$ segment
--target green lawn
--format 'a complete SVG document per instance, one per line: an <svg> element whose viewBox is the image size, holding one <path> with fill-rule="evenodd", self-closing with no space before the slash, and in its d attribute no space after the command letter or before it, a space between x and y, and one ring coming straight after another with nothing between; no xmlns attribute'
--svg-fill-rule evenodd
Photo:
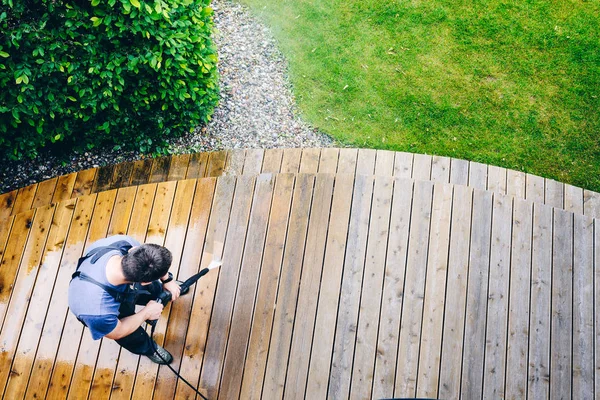
<svg viewBox="0 0 600 400"><path fill-rule="evenodd" d="M525 0L521 1L475 0L388 1L372 0L242 0L272 29L290 63L292 80L302 113L309 122L343 143L363 147L382 148L457 157L525 171L600 191L600 2L593 0Z"/></svg>

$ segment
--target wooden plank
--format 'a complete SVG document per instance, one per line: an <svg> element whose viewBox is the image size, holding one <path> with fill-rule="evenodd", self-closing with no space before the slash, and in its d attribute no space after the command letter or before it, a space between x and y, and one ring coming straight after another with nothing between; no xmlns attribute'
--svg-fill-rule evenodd
<svg viewBox="0 0 600 400"><path fill-rule="evenodd" d="M227 152L223 151L219 151L215 152L211 152L209 155L209 158L205 177L217 177L222 175L226 164L227 156Z"/></svg>
<svg viewBox="0 0 600 400"><path fill-rule="evenodd" d="M487 189L493 192L501 194L506 194L507 190L507 169L499 167L490 165L488 168L488 176Z"/></svg>
<svg viewBox="0 0 600 400"><path fill-rule="evenodd" d="M507 172L507 188L506 193L513 196L518 198L525 199L526 197L526 174L520 171L509 170Z"/></svg>
<svg viewBox="0 0 600 400"><path fill-rule="evenodd" d="M484 164L476 162L469 162L469 176L468 185L476 189L487 190L488 170L488 166Z"/></svg>
<svg viewBox="0 0 600 400"><path fill-rule="evenodd" d="M356 175L374 175L376 156L376 151L371 149L359 149L358 154L356 170Z"/></svg>
<svg viewBox="0 0 600 400"><path fill-rule="evenodd" d="M35 196L37 190L38 184L34 184L28 186L24 188L20 188L17 193L14 203L12 211L12 215L16 215L20 213L24 212L32 208L33 203Z"/></svg>
<svg viewBox="0 0 600 400"><path fill-rule="evenodd" d="M134 217L130 219L129 226L127 230L127 234L140 242L145 241L158 184L145 184L137 187L132 213ZM111 390L111 399L130 399L133 389L133 385L140 356L134 354L127 351L121 351L118 362L114 379Z"/></svg>
<svg viewBox="0 0 600 400"><path fill-rule="evenodd" d="M28 239L33 226L33 219L35 214L35 210L31 210L15 215L11 230L0 265L0 328L2 326L13 290L14 283L19 270Z"/></svg>
<svg viewBox="0 0 600 400"><path fill-rule="evenodd" d="M572 397L581 399L594 398L594 271L594 221L590 216L574 215L574 251L573 274L573 356Z"/></svg>
<svg viewBox="0 0 600 400"><path fill-rule="evenodd" d="M56 203L69 199L73 190L77 176L76 172L66 175L59 176L58 179L55 192L54 193L51 202Z"/></svg>
<svg viewBox="0 0 600 400"><path fill-rule="evenodd" d="M596 316L600 310L600 229L599 222L596 218L594 221L594 315ZM600 318L595 317L594 322L595 344L594 342L595 350L594 354L595 374L595 393L600 394L600 334Z"/></svg>
<svg viewBox="0 0 600 400"><path fill-rule="evenodd" d="M167 179L169 181L177 180L182 180L186 179L188 166L190 162L190 154L171 155L171 163Z"/></svg>
<svg viewBox="0 0 600 400"><path fill-rule="evenodd" d="M4 219L9 217L12 213L12 209L18 192L18 190L14 190L0 195L0 219Z"/></svg>
<svg viewBox="0 0 600 400"><path fill-rule="evenodd" d="M315 177L311 174L299 174L295 185L289 226L280 278L280 288L278 292L273 320L273 325L264 379L263 396L267 398L282 398L285 382L285 378L295 317L303 255L305 250L306 239Z"/></svg>
<svg viewBox="0 0 600 400"><path fill-rule="evenodd" d="M88 397L95 399L108 399L110 395L117 362L120 350L120 346L113 340L104 338L101 343L98 357L93 375L91 387ZM118 234L127 234L128 229L132 215L133 208L136 195L136 187L123 188L118 190L112 214L107 233L107 237Z"/></svg>
<svg viewBox="0 0 600 400"><path fill-rule="evenodd" d="M83 251L85 240L90 224L91 217L96 199L96 195L84 196L77 199L73 220L67 237L64 251L53 292L48 309L47 317L44 323L31 374L27 388L25 398L45 398L63 330L63 326L68 312L68 287L71 275L75 270L77 262ZM58 359L59 364L65 360ZM73 343L71 347L75 347L76 343ZM78 349L70 349L76 352Z"/></svg>
<svg viewBox="0 0 600 400"><path fill-rule="evenodd" d="M94 168L86 170L77 172L77 177L74 185L72 193L70 197L73 198L83 196L92 193L92 188L94 184L95 178L97 172L97 168Z"/></svg>
<svg viewBox="0 0 600 400"><path fill-rule="evenodd" d="M271 174L262 174L257 179L256 186L248 229L247 240L241 267L228 344L223 365L222 378L219 391L221 398L238 398L241 386L244 364L251 327L252 316L261 268L261 264L269 222L275 182L275 176ZM270 226L270 229L281 229L285 230L285 226Z"/></svg>
<svg viewBox="0 0 600 400"><path fill-rule="evenodd" d="M550 179L545 179L545 204L555 207L563 209L564 207L564 184Z"/></svg>
<svg viewBox="0 0 600 400"><path fill-rule="evenodd" d="M529 346L528 397L533 399L542 398L548 398L549 394L550 366L550 336L551 314L551 288L552 266L552 208L546 205L534 203L532 250L531 295L531 305Z"/></svg>
<svg viewBox="0 0 600 400"><path fill-rule="evenodd" d="M4 393L11 369L11 363L15 354L22 327L40 265L43 259L47 240L56 206L52 204L38 209L32 222L32 228L22 257L17 276L11 289L12 294L7 308L3 295L2 307L0 315L0 320L4 320L0 334L0 392ZM9 316L4 319L5 314Z"/></svg>
<svg viewBox="0 0 600 400"><path fill-rule="evenodd" d="M429 181L420 181L415 182L408 251L403 304L401 320L394 397L414 397L416 393L416 386L423 311L423 304L425 293L425 286L426 268L430 235L430 225L432 213L433 183ZM415 161L417 166L416 156Z"/></svg>
<svg viewBox="0 0 600 400"><path fill-rule="evenodd" d="M410 220L412 210L413 180L395 178L390 228L383 289L383 299L381 307L380 326L375 364L374 382L372 398L393 398L396 362L402 305Z"/></svg>
<svg viewBox="0 0 600 400"><path fill-rule="evenodd" d="M584 190L584 215L587 215L593 218L600 218L600 193L592 192L593 191Z"/></svg>
<svg viewBox="0 0 600 400"><path fill-rule="evenodd" d="M481 322L486 320L488 289L488 278L490 266L490 247L492 212L492 193L475 189L473 203L473 220L471 236L471 247L469 259L469 268L466 313L465 330L465 343L463 349L463 356L461 397L472 398L481 396L483 383L484 354L485 342L485 325Z"/></svg>
<svg viewBox="0 0 600 400"><path fill-rule="evenodd" d="M320 160L318 170L319 173L337 173L337 167L339 155L339 149L335 148L325 148L321 150Z"/></svg>
<svg viewBox="0 0 600 400"><path fill-rule="evenodd" d="M284 149L267 149L264 153L264 158L262 167L261 172L266 173L279 173L281 167Z"/></svg>
<svg viewBox="0 0 600 400"><path fill-rule="evenodd" d="M454 184L463 185L468 185L469 170L469 162L465 160L451 158L450 179L450 183Z"/></svg>
<svg viewBox="0 0 600 400"><path fill-rule="evenodd" d="M300 164L299 173L317 173L318 169L321 149L319 148L306 148L302 150L302 154Z"/></svg>
<svg viewBox="0 0 600 400"><path fill-rule="evenodd" d="M169 173L171 161L171 156L166 156L164 157L156 158L153 160L151 173L150 174L149 183L158 183L166 181Z"/></svg>
<svg viewBox="0 0 600 400"><path fill-rule="evenodd" d="M442 346L440 370L440 380L438 397L443 399L458 398L460 394L460 382L465 324L465 309L467 301L467 279L469 268L469 249L473 200L473 189L465 186L455 186L452 204L452 222L450 226L450 232L451 238L448 259L448 277L446 287L446 307L444 311L444 332L442 338Z"/></svg>
<svg viewBox="0 0 600 400"><path fill-rule="evenodd" d="M184 190L177 190L178 182L162 182L157 185L157 191L153 206L145 242L165 246L172 251L174 261L171 268L172 272L177 275L179 259L187 222L193 190L193 185L184 185ZM137 369L132 399L141 398L146 399L151 397L155 382L158 366L146 357L141 357ZM163 345L170 307L161 314L154 336L155 341L159 346Z"/></svg>
<svg viewBox="0 0 600 400"><path fill-rule="evenodd" d="M153 160L148 158L147 159L139 160L135 161L131 177L130 185L140 185L149 183L150 175L152 168Z"/></svg>
<svg viewBox="0 0 600 400"><path fill-rule="evenodd" d="M541 177L529 174L526 174L526 182L525 199L526 199L532 202L541 203L545 204L545 180Z"/></svg>
<svg viewBox="0 0 600 400"><path fill-rule="evenodd" d="M31 207L36 208L48 205L48 204L52 203L52 199L57 185L58 178L53 178L42 182L38 184L38 188L33 202Z"/></svg>
<svg viewBox="0 0 600 400"><path fill-rule="evenodd" d="M120 188L130 186L131 178L134 166L134 162L123 162L116 165L114 170L112 188Z"/></svg>
<svg viewBox="0 0 600 400"><path fill-rule="evenodd" d="M219 282L215 296L215 301L213 312L220 317L212 319L206 345L202 371L200 377L200 385L210 398L217 398L219 393L219 385L231 323L236 292L236 288L239 277L242 259L251 209L255 184L255 177L245 175L238 177L233 202L227 235L225 241L223 264L220 271Z"/></svg>
<svg viewBox="0 0 600 400"><path fill-rule="evenodd" d="M564 210L572 212L576 214L584 214L584 202L583 189L581 188L566 184L565 183L564 194Z"/></svg>
<svg viewBox="0 0 600 400"><path fill-rule="evenodd" d="M96 178L92 187L92 192L95 193L112 189L112 185L115 167L115 165L110 164L112 165L108 165L100 167L96 175Z"/></svg>
<svg viewBox="0 0 600 400"><path fill-rule="evenodd" d="M246 152L246 160L244 165L243 174L251 174L253 175L260 174L262 168L264 153L264 149L247 149Z"/></svg>
<svg viewBox="0 0 600 400"><path fill-rule="evenodd" d="M573 334L572 317L573 306L572 302L573 288L573 215L565 211L554 209L553 222L554 228L553 236L552 303L550 367L550 399L571 398L572 384L571 380L572 368L572 338Z"/></svg>
<svg viewBox="0 0 600 400"><path fill-rule="evenodd" d="M432 165L431 180L435 182L445 183L449 183L450 179L450 175L451 159L447 157L434 156L432 161Z"/></svg>
<svg viewBox="0 0 600 400"><path fill-rule="evenodd" d="M181 265L179 272L179 279L183 280L198 272L205 240L216 183L216 179L200 179L196 185L196 192L193 201L186 239L183 251ZM192 288L192 292L173 303L171 309L168 328L165 339L165 348L173 355L174 360L170 365L178 371L180 365L180 361L183 353L194 294ZM178 378L167 367L160 367L154 392L154 398L174 398ZM129 399L129 396L121 396L115 397L113 393L112 399ZM116 378L113 386L121 383Z"/></svg>
<svg viewBox="0 0 600 400"><path fill-rule="evenodd" d="M242 149L235 149L228 151L227 161L223 172L225 176L226 175L241 175L244 169L244 165L246 156L246 150Z"/></svg>
<svg viewBox="0 0 600 400"><path fill-rule="evenodd" d="M349 393L357 323L359 310L359 296L364 268L370 212L372 200L373 184L373 176L357 175L353 195L350 222L346 244L346 255L344 266L332 360L331 369L329 377L328 398L348 398Z"/></svg>
<svg viewBox="0 0 600 400"><path fill-rule="evenodd" d="M529 301L531 293L532 247L532 228L533 212L532 203L519 199L515 199L514 205L512 249L512 255L510 275L510 288L508 338L506 358L506 383L505 394L507 398L521 399L527 396L528 347L530 315L530 305Z"/></svg>
<svg viewBox="0 0 600 400"><path fill-rule="evenodd" d="M314 399L326 399L329 371L334 340L337 313L344 259L346 239L348 230L354 182L354 173L350 174L336 174L335 185L325 252L324 265L320 286L316 319L314 330L314 336L319 340L314 340L311 352L306 391L306 397ZM342 149L340 154L341 158L345 149Z"/></svg>
<svg viewBox="0 0 600 400"><path fill-rule="evenodd" d="M409 179L412 177L413 169L413 160L414 156L412 153L400 152L395 152L394 171L394 176L397 178L404 178Z"/></svg>
<svg viewBox="0 0 600 400"><path fill-rule="evenodd" d="M417 397L437 397L441 349L445 299L441 294L445 292L448 266L448 257L453 190L451 185L438 183L434 187L434 192L430 233L430 239L427 262L425 295L423 309L423 319L417 379ZM449 158L448 163L446 183L449 178Z"/></svg>
<svg viewBox="0 0 600 400"><path fill-rule="evenodd" d="M347 174L354 174L356 170L356 164L358 156L358 150L356 149L342 148L344 149L340 149L338 164L337 172Z"/></svg>
<svg viewBox="0 0 600 400"><path fill-rule="evenodd" d="M57 205L57 206L45 247L35 286L31 288L29 293L33 290L22 329L21 334L10 371L9 380L3 397L17 399L24 398L26 391L29 377L31 373L35 352L38 346L49 304L56 280L63 252L75 205L75 200L71 199ZM17 317L11 314L11 319ZM51 314L50 319L55 317Z"/></svg>
<svg viewBox="0 0 600 400"><path fill-rule="evenodd" d="M277 175L269 224L265 245L262 265L251 328L250 338L248 342L248 348L240 394L240 399L253 398L261 398L262 386L269 348L277 289L279 280L288 225L295 178L292 174Z"/></svg>
<svg viewBox="0 0 600 400"><path fill-rule="evenodd" d="M393 179L390 175L386 176L376 176L375 181L372 206L370 220L363 281L360 299L359 315L353 367L350 391L350 399L356 399L370 398L373 382L379 323L379 319L383 290L385 263L385 258L388 240L393 188ZM388 163L389 167L393 168L393 158L388 157L391 162Z"/></svg>
<svg viewBox="0 0 600 400"><path fill-rule="evenodd" d="M281 173L298 173L300 165L300 160L302 156L302 149L296 148L289 149L284 149L284 151L281 166Z"/></svg>
<svg viewBox="0 0 600 400"><path fill-rule="evenodd" d="M300 281L300 287L298 295L296 319L294 323L287 375L285 379L284 398L304 398L308 372L320 284L324 265L325 248L331 208L334 180L334 175L328 174L319 174L316 178L314 193L310 215L309 225L305 251Z"/></svg>
<svg viewBox="0 0 600 400"><path fill-rule="evenodd" d="M375 175L392 177L394 172L395 152L384 150L377 150L376 154Z"/></svg>
<svg viewBox="0 0 600 400"><path fill-rule="evenodd" d="M205 176L208 163L209 153L205 152L200 153L191 154L188 167L186 174L186 179L194 179L201 178Z"/></svg>
<svg viewBox="0 0 600 400"><path fill-rule="evenodd" d="M0 268L3 264L2 265L2 261L11 230L12 229L15 216L8 216L0 218ZM1 288L0 291L1 293Z"/></svg>
<svg viewBox="0 0 600 400"><path fill-rule="evenodd" d="M65 399L71 392L69 385L73 376L76 380L80 377L87 377L87 381L78 381L82 383L73 388L73 393L79 388L87 390L89 386L100 342L91 340L91 335L76 318L72 313L68 313L62 333L54 367L50 379L46 399ZM109 224L116 196L116 190L101 192L97 195L93 214L84 248L93 242L105 237ZM77 239L82 240L83 236Z"/></svg>
<svg viewBox="0 0 600 400"><path fill-rule="evenodd" d="M412 173L412 178L418 180L431 180L431 172L432 156L423 154L415 154L414 159Z"/></svg>
<svg viewBox="0 0 600 400"><path fill-rule="evenodd" d="M181 376L195 385L198 385L212 311L212 307L219 273L215 271L202 278L196 285L191 314L187 328L184 350L181 360L179 372ZM200 270L207 267L214 257L222 258L223 254L222 244L225 240L236 180L234 176L225 176L216 180L216 187L207 231L200 266ZM175 399L184 399L195 398L195 394L187 385L177 384ZM202 387L201 392L206 393Z"/></svg>
<svg viewBox="0 0 600 400"><path fill-rule="evenodd" d="M511 234L513 210L512 198L504 195L495 194L493 199L492 234L487 310L487 326L485 346L484 378L483 387L483 396L489 398L504 398L506 353L509 305L509 291L511 274Z"/></svg>

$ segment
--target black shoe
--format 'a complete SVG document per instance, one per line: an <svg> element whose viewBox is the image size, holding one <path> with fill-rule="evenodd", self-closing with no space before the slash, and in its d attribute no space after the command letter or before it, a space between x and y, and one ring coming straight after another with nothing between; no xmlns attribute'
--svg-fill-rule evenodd
<svg viewBox="0 0 600 400"><path fill-rule="evenodd" d="M157 350L151 355L147 356L152 362L163 365L168 364L169 364L173 361L173 357L172 356L167 350L160 346L156 345L157 346Z"/></svg>

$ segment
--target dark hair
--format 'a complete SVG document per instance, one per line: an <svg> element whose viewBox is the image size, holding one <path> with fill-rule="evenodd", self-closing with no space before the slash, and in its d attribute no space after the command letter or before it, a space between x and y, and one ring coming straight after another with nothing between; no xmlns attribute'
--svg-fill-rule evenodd
<svg viewBox="0 0 600 400"><path fill-rule="evenodd" d="M172 261L172 254L167 248L154 244L144 244L131 250L122 258L122 269L126 280L133 282L151 282L165 275L168 271Z"/></svg>

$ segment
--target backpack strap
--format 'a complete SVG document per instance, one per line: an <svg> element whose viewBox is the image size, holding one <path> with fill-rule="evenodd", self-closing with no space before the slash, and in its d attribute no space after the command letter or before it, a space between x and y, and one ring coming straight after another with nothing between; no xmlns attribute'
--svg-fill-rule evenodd
<svg viewBox="0 0 600 400"><path fill-rule="evenodd" d="M133 299L131 298L140 291L131 291L127 290L124 292L119 291L104 284L81 272L82 271L77 271L72 275L72 279L78 278L93 284L101 288L112 296L117 302L122 303L128 300Z"/></svg>
<svg viewBox="0 0 600 400"><path fill-rule="evenodd" d="M116 242L109 246L103 246L95 248L89 251L85 256L80 258L77 265L76 271L78 271L82 263L89 258L91 258L91 263L94 264L103 256L109 252L114 251L119 251L122 256L126 255L133 246L127 241L122 240Z"/></svg>

